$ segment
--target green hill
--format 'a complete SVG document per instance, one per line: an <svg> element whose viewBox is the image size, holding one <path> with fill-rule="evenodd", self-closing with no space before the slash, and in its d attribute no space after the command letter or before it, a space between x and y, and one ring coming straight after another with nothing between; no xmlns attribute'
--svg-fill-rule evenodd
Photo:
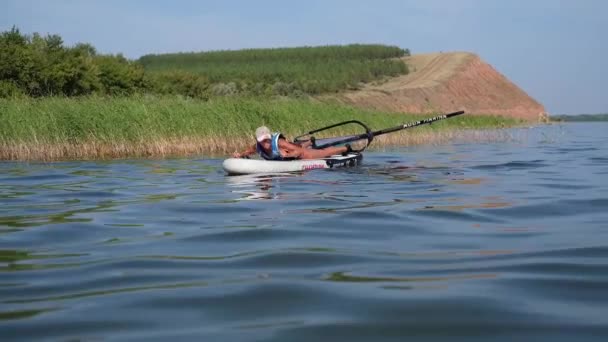
<svg viewBox="0 0 608 342"><path fill-rule="evenodd" d="M186 85L191 89L185 90L195 96L205 92L211 95L231 95L236 94L259 95L312 95L348 89L358 89L361 84L391 76L391 77L408 73L407 65L397 58L409 55L409 51L393 46L352 44L354 45L265 49L255 49L150 55L143 56L138 61L143 67L157 90L162 93L164 84Z"/></svg>

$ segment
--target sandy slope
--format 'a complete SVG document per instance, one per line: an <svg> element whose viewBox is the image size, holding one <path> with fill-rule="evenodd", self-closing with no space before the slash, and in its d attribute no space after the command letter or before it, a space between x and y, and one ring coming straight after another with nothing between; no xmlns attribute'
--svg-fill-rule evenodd
<svg viewBox="0 0 608 342"><path fill-rule="evenodd" d="M462 109L473 114L494 114L511 116L536 121L541 113L545 112L544 107L488 64L482 61L477 55L464 52L421 54L403 58L410 68L410 74L393 78L382 84L367 85L361 90L343 93L335 97L338 101L362 107L391 111L415 113L425 113L448 112Z"/></svg>

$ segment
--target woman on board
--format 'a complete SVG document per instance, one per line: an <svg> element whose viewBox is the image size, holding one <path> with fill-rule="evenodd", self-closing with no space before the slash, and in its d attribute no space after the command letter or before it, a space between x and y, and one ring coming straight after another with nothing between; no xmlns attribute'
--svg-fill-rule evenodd
<svg viewBox="0 0 608 342"><path fill-rule="evenodd" d="M347 145L339 147L329 147L322 149L313 149L309 148L311 145L310 141L301 144L289 143L281 133L271 133L269 129L265 126L261 126L256 129L256 144L249 147L244 151L240 153L236 152L233 155L234 158L239 158L246 157L257 152L263 158L267 160L282 160L305 159L312 159L325 158L334 155L352 152L351 145Z"/></svg>

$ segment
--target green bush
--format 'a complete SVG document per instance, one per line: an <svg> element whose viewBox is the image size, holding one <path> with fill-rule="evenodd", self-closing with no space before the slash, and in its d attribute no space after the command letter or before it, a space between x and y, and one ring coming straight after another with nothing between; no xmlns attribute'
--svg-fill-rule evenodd
<svg viewBox="0 0 608 342"><path fill-rule="evenodd" d="M0 80L0 98L12 98L19 97L23 96L23 94L17 85L10 81Z"/></svg>
<svg viewBox="0 0 608 342"><path fill-rule="evenodd" d="M144 88L144 71L141 66L129 61L121 55L111 56L113 55L95 56L95 62L99 69L99 77L105 94L114 95L130 95L135 93Z"/></svg>
<svg viewBox="0 0 608 342"><path fill-rule="evenodd" d="M19 93L25 94L33 97L48 96L77 96L93 94L126 95L140 91L144 87L143 76L143 68L136 63L128 61L120 55L98 55L94 47L88 44L77 44L72 47L64 46L61 37L57 35L48 35L43 37L36 33L30 36L21 34L17 28L13 27L10 31L2 32L0 36L0 80L3 85L0 97L12 96L17 88Z"/></svg>

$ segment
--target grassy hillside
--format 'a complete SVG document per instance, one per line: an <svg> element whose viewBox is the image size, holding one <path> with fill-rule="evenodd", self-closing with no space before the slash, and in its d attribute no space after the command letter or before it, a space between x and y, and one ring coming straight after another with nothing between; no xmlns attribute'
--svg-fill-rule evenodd
<svg viewBox="0 0 608 342"><path fill-rule="evenodd" d="M211 95L231 95L241 93L257 95L310 95L358 88L360 84L380 79L387 76L395 76L408 73L407 66L395 58L409 55L409 51L397 47L380 45L357 45L263 49L257 49L152 55L143 56L138 60L150 77L151 82L166 83L187 78L192 82L198 84L201 92L207 92Z"/></svg>

